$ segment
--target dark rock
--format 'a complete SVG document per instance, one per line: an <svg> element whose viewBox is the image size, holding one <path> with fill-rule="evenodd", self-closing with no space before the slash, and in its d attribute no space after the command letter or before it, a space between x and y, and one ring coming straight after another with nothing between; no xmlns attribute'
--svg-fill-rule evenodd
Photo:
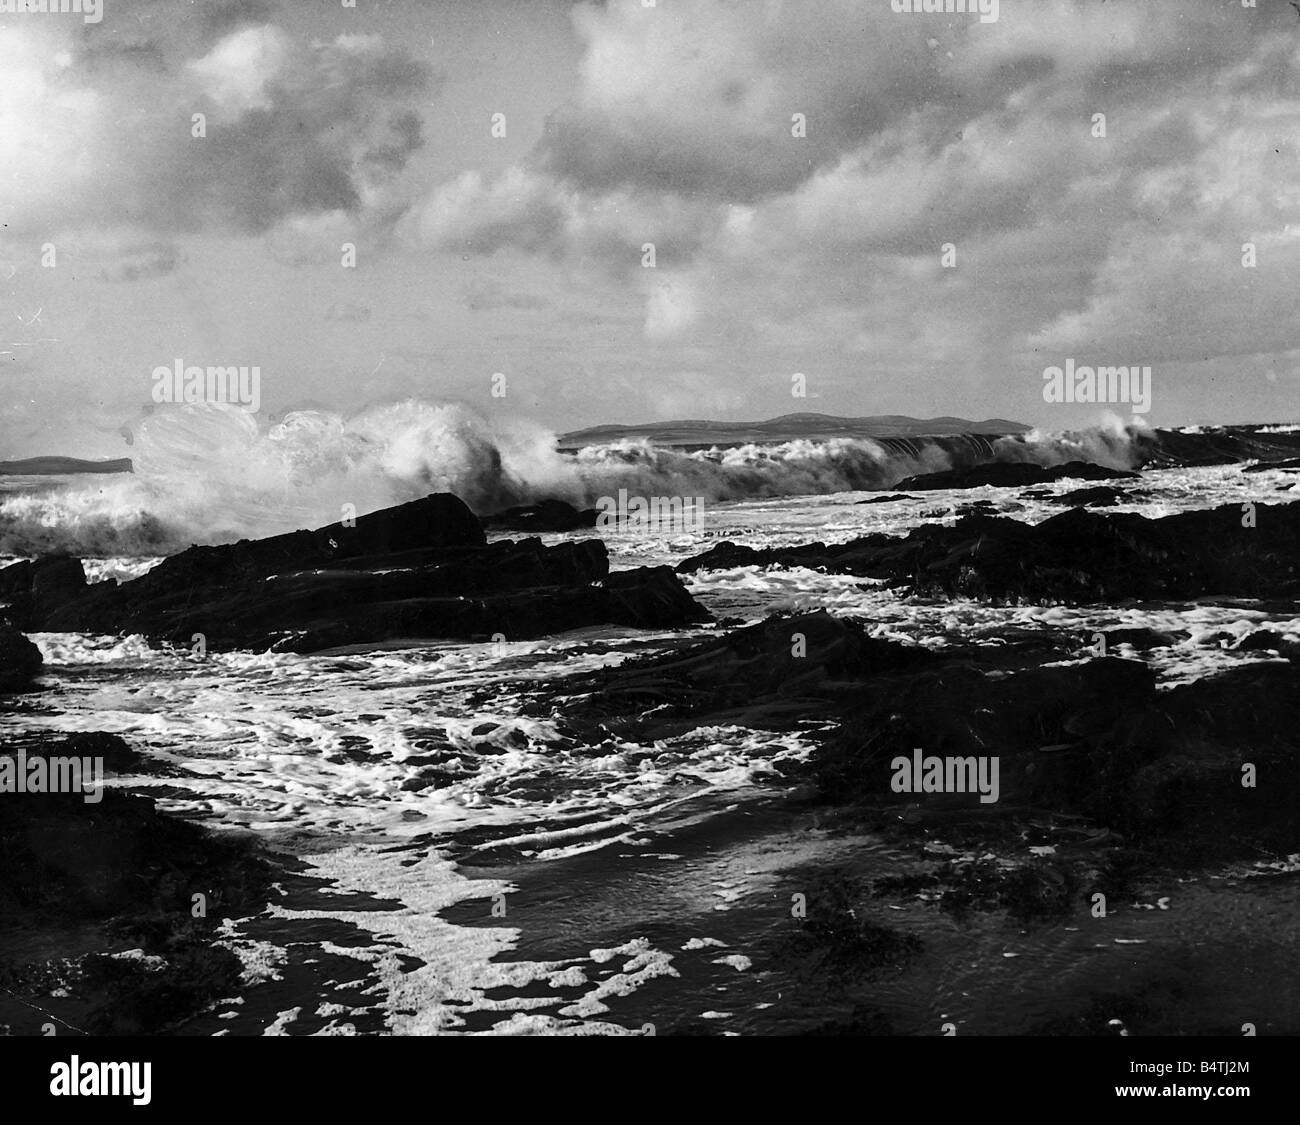
<svg viewBox="0 0 1300 1125"><path fill-rule="evenodd" d="M661 629L708 621L708 616L667 567L610 575L606 548L598 539L544 546L539 539L487 543L475 517L455 496L438 495L359 518L351 529L342 524L226 546L189 548L131 582L79 585L66 567L56 585L36 571L0 575L15 591L15 612L33 627L54 631L134 632L187 648L199 633L210 650L246 648L301 652L402 638L524 639L602 623ZM70 595L54 605L53 588Z"/></svg>
<svg viewBox="0 0 1300 1125"><path fill-rule="evenodd" d="M989 500L980 500L961 505L955 508L954 514L960 517L972 515L990 514L998 509L998 505Z"/></svg>
<svg viewBox="0 0 1300 1125"><path fill-rule="evenodd" d="M969 833L972 840L1022 841L1027 832L1082 856L1082 868L1037 864L1031 871L951 871L945 882L956 903L993 904L1027 915L1059 912L1084 885L1093 856L1136 847L1182 861L1294 852L1300 831L1300 807L1292 798L1300 784L1300 663L1259 661L1183 686L1157 692L1154 672L1141 661L1108 657L1070 664L1039 664L1060 654L1050 646L1017 644L951 646L935 651L871 637L861 624L822 613L783 617L673 647L670 651L535 688L524 712L549 718L575 744L597 747L634 740L646 745L719 725L802 732L818 743L806 764L782 764L780 773L814 783L818 801L851 807L877 831ZM983 803L976 792L894 792L895 758L910 760L918 749L924 757L998 759L997 800ZM1152 630L1111 630L1106 637L1151 647L1178 639ZM1242 786L1246 764L1256 767L1257 787ZM1046 833L1039 826L1041 817L1068 818Z"/></svg>
<svg viewBox="0 0 1300 1125"><path fill-rule="evenodd" d="M1076 897L1083 888L1085 866L1059 857L1036 857L1028 862L1014 862L989 854L979 857L973 853L953 859L942 859L935 871L919 874L886 876L874 882L874 894L908 896L923 893L943 910L961 917L975 909L1004 909L1024 925L1039 919L1065 916L1072 911Z"/></svg>
<svg viewBox="0 0 1300 1125"><path fill-rule="evenodd" d="M156 1033L201 1011L212 1002L241 992L242 963L232 951L208 942L198 927L193 927L172 938L161 968L133 959L92 953L81 961L77 991L105 998L86 1016L84 1029L93 1035L126 1036Z"/></svg>
<svg viewBox="0 0 1300 1125"><path fill-rule="evenodd" d="M1300 736L1290 719L1300 705L1300 668L1283 662L1248 665L1158 694L1146 664L1104 658L1081 665L1039 668L993 677L971 661L953 661L910 676L895 677L862 694L860 703L843 712L838 732L814 754L814 772L827 800L875 803L919 801L931 809L963 803L976 812L967 794L893 794L891 761L921 747L927 755L964 757L994 754L999 758L1000 805L1023 805L1085 816L1145 843L1176 843L1180 855L1230 855L1256 848L1293 850L1300 827L1300 808L1291 797L1300 781ZM1269 780L1251 788L1241 784L1246 762Z"/></svg>
<svg viewBox="0 0 1300 1125"><path fill-rule="evenodd" d="M1121 490L1100 486L1090 488L1078 489L1052 498L1051 502L1062 505L1089 507L1112 506L1127 499L1127 494Z"/></svg>
<svg viewBox="0 0 1300 1125"><path fill-rule="evenodd" d="M43 658L38 647L25 636L9 626L0 623L0 692L20 691L30 687L35 677L40 674L43 664Z"/></svg>
<svg viewBox="0 0 1300 1125"><path fill-rule="evenodd" d="M1277 651L1282 652L1299 647L1291 642L1283 635L1270 630L1256 630L1245 636L1232 647L1237 651Z"/></svg>
<svg viewBox="0 0 1300 1125"><path fill-rule="evenodd" d="M708 613L693 600L671 567L659 566L610 573L603 583L606 618L610 623L638 628L663 629L685 624L703 623L710 619Z"/></svg>
<svg viewBox="0 0 1300 1125"><path fill-rule="evenodd" d="M105 775L152 773L164 772L164 768L151 761L133 749L119 735L101 732L47 733L10 734L0 748L0 756L19 750L23 751L29 760L37 756L62 757L99 758L102 762Z"/></svg>
<svg viewBox="0 0 1300 1125"><path fill-rule="evenodd" d="M1140 650L1165 647L1169 647L1187 638L1188 634L1164 632L1147 627L1130 627L1105 630L1103 634L1108 646L1115 646L1126 644Z"/></svg>
<svg viewBox="0 0 1300 1125"><path fill-rule="evenodd" d="M78 596L86 590L87 584L83 566L79 559L60 556L50 557L12 564L0 571L0 601L9 605L8 616L21 628L33 628L32 621L40 618L61 604Z"/></svg>
<svg viewBox="0 0 1300 1125"><path fill-rule="evenodd" d="M894 487L898 489L917 491L945 489L962 489L988 486L995 487L1014 487L1052 482L1067 479L1100 480L1135 479L1140 474L1112 469L1083 461L1074 461L1049 467L1026 462L991 462L980 465L909 477L898 482Z"/></svg>
<svg viewBox="0 0 1300 1125"><path fill-rule="evenodd" d="M246 839L216 834L159 812L152 798L106 788L99 803L86 804L81 793L0 795L0 915L5 925L30 936L23 945L43 952L39 961L0 957L0 1023L36 1028L51 1016L92 1034L151 1034L202 1011L212 1000L242 992L239 958L213 944L220 919L261 910L274 875L272 867ZM114 735L92 733L63 736L26 735L21 748L29 755L101 755L112 770L134 769L134 752ZM210 909L206 918L191 917L192 894L205 894ZM83 953L88 946L104 951L141 949L147 958ZM41 995L41 1011L33 1012L11 996ZM0 745L0 754L10 754L20 747L10 738Z"/></svg>
<svg viewBox="0 0 1300 1125"><path fill-rule="evenodd" d="M855 502L859 505L869 505L915 499L907 494L898 493L873 497Z"/></svg>
<svg viewBox="0 0 1300 1125"><path fill-rule="evenodd" d="M595 509L579 510L564 501L549 499L536 504L516 507L482 518L482 524L486 529L521 531L535 534L564 532L595 527L598 515Z"/></svg>
<svg viewBox="0 0 1300 1125"><path fill-rule="evenodd" d="M871 977L883 970L898 967L920 952L923 944L915 934L896 930L863 916L870 908L868 892L852 874L832 871L810 879L806 905L807 913L778 948L782 962L793 962L805 973L811 970L834 981L837 988L842 988L845 982Z"/></svg>
<svg viewBox="0 0 1300 1125"><path fill-rule="evenodd" d="M1291 471L1300 471L1300 458L1274 461L1266 461L1247 466L1242 469L1242 473L1259 473L1278 470Z"/></svg>
<svg viewBox="0 0 1300 1125"><path fill-rule="evenodd" d="M153 799L106 788L98 804L86 804L81 793L6 795L0 802L0 852L5 873L0 882L0 906L8 919L20 911L55 912L70 919L103 918L123 912L161 908L189 912L189 888L227 887L227 896L251 891L265 869L248 855L247 845L208 834L196 826L157 813Z"/></svg>
<svg viewBox="0 0 1300 1125"><path fill-rule="evenodd" d="M1243 527L1241 506L1229 505L1210 511L1189 511L1154 520L1128 513L1100 515L1077 507L1034 526L1006 518L978 514L966 516L952 526L922 525L903 538L877 534L829 547L821 543L759 550L724 542L677 565L678 573L750 565L800 566L879 579L920 592L1015 601L1083 603L1165 599L1184 600L1206 596L1294 598L1300 591L1300 505L1257 505L1255 527Z"/></svg>
<svg viewBox="0 0 1300 1125"><path fill-rule="evenodd" d="M842 696L860 693L862 677L930 665L935 659L925 648L869 637L861 625L819 612L789 617L777 617L698 642L684 642L673 651L564 681L566 721L587 725L580 740L592 745L600 743L603 731L651 742L703 723L732 722L756 728L786 729L803 717L826 714Z"/></svg>
<svg viewBox="0 0 1300 1125"><path fill-rule="evenodd" d="M893 759L921 748L926 755L967 757L997 754L1000 762L1000 803L1034 801L1062 810L1107 814L1112 807L1117 763L1123 763L1126 776L1155 753L1142 712L1155 698L1154 677L1146 665L1133 661L1100 658L1081 665L1030 669L997 679L969 660L952 661L862 694L846 714L840 732L819 752L817 772L825 793L838 799L908 800L913 796L892 794ZM970 806L972 798L965 794L925 796L926 805ZM1039 748L1067 744L1076 751L1044 757Z"/></svg>

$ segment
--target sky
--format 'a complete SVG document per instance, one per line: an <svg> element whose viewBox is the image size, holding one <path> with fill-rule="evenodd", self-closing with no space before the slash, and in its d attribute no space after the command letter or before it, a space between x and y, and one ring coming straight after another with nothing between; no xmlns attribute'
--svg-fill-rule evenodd
<svg viewBox="0 0 1300 1125"><path fill-rule="evenodd" d="M1272 0L1000 0L995 21L971 13L895 12L889 0L354 0L103 0L97 21L72 11L0 13L0 455L127 456L131 429L152 410L158 365L257 365L264 425L297 410L351 411L404 398L464 403L485 415L518 415L560 432L600 423L682 418L750 420L796 411L1008 418L1056 431L1134 415L1129 406L1044 401L1044 370L1064 363L1151 367L1150 425L1296 420L1300 396L1300 10Z"/></svg>

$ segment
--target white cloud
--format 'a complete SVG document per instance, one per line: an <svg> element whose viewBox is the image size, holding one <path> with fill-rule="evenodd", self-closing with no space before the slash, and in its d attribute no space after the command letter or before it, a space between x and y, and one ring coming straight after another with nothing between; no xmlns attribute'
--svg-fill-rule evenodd
<svg viewBox="0 0 1300 1125"><path fill-rule="evenodd" d="M187 64L203 94L210 98L229 120L235 119L251 110L267 110L273 104L267 86L284 78L292 49L284 32L273 26L245 28L228 35L202 57Z"/></svg>

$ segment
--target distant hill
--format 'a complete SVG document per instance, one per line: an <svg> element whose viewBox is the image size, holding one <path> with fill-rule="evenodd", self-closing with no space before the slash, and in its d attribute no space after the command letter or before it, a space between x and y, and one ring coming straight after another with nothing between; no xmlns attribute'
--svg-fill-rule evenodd
<svg viewBox="0 0 1300 1125"><path fill-rule="evenodd" d="M927 419L896 415L845 417L806 412L789 414L764 421L748 422L724 422L704 420L687 420L656 422L634 425L600 425L563 434L559 439L560 448L572 448L624 439L648 439L663 445L700 446L845 437L900 437L949 435L962 433L1003 435L1027 432L1033 427L1004 419L989 419L977 422L949 416Z"/></svg>
<svg viewBox="0 0 1300 1125"><path fill-rule="evenodd" d="M130 459L91 461L68 457L44 456L14 461L0 461L0 475L56 475L86 473L106 474L111 473L133 473L133 466Z"/></svg>

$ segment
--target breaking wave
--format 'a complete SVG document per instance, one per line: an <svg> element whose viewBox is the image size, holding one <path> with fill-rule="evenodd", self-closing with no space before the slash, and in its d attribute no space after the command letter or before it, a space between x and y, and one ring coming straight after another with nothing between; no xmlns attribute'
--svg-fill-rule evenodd
<svg viewBox="0 0 1300 1125"><path fill-rule="evenodd" d="M555 434L526 420L489 420L465 405L407 401L372 406L350 417L323 411L299 411L270 426L235 408L209 405L177 406L150 416L135 435L133 475L57 478L0 495L0 555L20 557L63 552L91 558L167 555L195 543L216 544L335 522L349 503L360 514L439 491L454 492L481 514L554 496L584 507L624 487L636 496L702 496L712 502L891 488L907 476L997 460L1054 464L1079 459L1124 469L1164 459L1232 459L1229 436L1156 431L1116 419L1112 424L1074 433L1029 433L1003 437L976 435L898 438L816 438L691 450L661 446L642 438L588 446L569 456L556 450ZM1295 436L1250 437L1256 445L1293 440Z"/></svg>

